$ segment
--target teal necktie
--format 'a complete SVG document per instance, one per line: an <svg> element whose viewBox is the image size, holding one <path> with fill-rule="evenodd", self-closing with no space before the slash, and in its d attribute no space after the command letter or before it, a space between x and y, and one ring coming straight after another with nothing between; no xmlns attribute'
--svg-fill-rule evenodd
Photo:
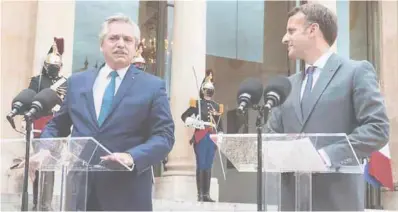
<svg viewBox="0 0 398 212"><path fill-rule="evenodd" d="M103 97L101 108L98 119L98 123L100 127L101 126L111 109L114 96L115 92L115 84L116 78L118 75L119 74L115 71L110 72L111 80L107 87L106 88Z"/></svg>

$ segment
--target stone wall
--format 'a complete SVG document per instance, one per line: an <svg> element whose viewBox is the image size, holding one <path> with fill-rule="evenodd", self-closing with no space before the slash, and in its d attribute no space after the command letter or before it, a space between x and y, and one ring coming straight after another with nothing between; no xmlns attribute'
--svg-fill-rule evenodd
<svg viewBox="0 0 398 212"><path fill-rule="evenodd" d="M398 21L397 23L398 17L397 13L398 11L398 1L380 1L381 21L381 72L381 82L382 90L385 95L388 115L390 119L390 140L389 144L392 163L394 182L398 184L398 105L398 97L397 93L398 89L398 85L397 81L398 77ZM391 210L398 210L398 185L396 191L384 191L382 199L384 208Z"/></svg>

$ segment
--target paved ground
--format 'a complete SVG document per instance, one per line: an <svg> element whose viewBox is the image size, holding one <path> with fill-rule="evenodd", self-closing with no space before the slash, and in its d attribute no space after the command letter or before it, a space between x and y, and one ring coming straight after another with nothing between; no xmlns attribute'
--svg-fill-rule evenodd
<svg viewBox="0 0 398 212"><path fill-rule="evenodd" d="M154 200L153 203L154 211L256 211L256 205L248 204L242 204L220 203L210 203L188 202L181 201L159 200ZM21 205L19 196L12 197L8 196L7 197L2 195L1 207L1 211L20 211L20 207ZM33 205L29 205L29 209L31 209ZM54 210L57 211L56 205L52 205L55 206Z"/></svg>
<svg viewBox="0 0 398 212"><path fill-rule="evenodd" d="M225 203L219 203L221 202L213 203L209 203L189 202L183 201L161 200L156 199L153 201L154 211L256 211L257 206L254 204ZM20 211L20 200L21 200L19 195L9 195L1 194L1 211ZM377 211L375 210L365 210L368 211ZM273 209L271 208L270 210L275 210L275 208ZM32 206L28 207L32 209ZM53 209L56 210L56 208Z"/></svg>

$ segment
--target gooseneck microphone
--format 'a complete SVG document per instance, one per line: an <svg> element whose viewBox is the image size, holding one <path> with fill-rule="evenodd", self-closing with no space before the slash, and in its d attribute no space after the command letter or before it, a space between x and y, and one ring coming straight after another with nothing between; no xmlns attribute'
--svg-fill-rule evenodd
<svg viewBox="0 0 398 212"><path fill-rule="evenodd" d="M256 78L248 78L242 82L239 88L237 95L237 99L238 105L237 112L240 114L244 114L247 109L253 105L257 105L260 100L262 96L263 92L263 86L261 80Z"/></svg>
<svg viewBox="0 0 398 212"><path fill-rule="evenodd" d="M22 202L21 211L28 211L28 180L29 174L30 152L30 147L31 139L30 135L32 130L32 124L33 120L38 118L49 111L51 111L54 106L58 104L61 104L62 100L58 97L57 92L52 89L55 87L51 87L42 90L36 95L35 95L29 108L28 107L29 111L24 114L24 116L26 123L26 133L25 135L26 139L25 156L24 179L23 183Z"/></svg>
<svg viewBox="0 0 398 212"><path fill-rule="evenodd" d="M10 123L13 129L15 129L15 124L13 118L17 115L21 115L28 109L29 109L36 93L34 90L28 88L23 90L13 99L11 109L12 107L12 111L6 116L7 119Z"/></svg>
<svg viewBox="0 0 398 212"><path fill-rule="evenodd" d="M55 105L60 104L61 104L61 100L55 91L50 88L46 88L41 91L35 96L33 100L29 111L25 114L25 118L30 118L28 119L37 118L42 114L40 113L45 113L51 110Z"/></svg>
<svg viewBox="0 0 398 212"><path fill-rule="evenodd" d="M268 84L264 91L264 103L266 108L270 109L274 107L278 106L284 103L284 102L289 95L291 91L291 83L289 79L286 77L278 76L270 79Z"/></svg>
<svg viewBox="0 0 398 212"><path fill-rule="evenodd" d="M257 143L257 211L264 211L262 200L263 202L263 172L262 168L263 164L262 145L263 141L262 136L262 130L263 126L267 121L269 113L273 107L283 104L286 99L289 95L291 91L291 84L288 78L280 76L278 76L270 79L266 88L263 91L263 86L260 79L254 78L250 78L245 80L240 86L237 96L238 101L238 105L237 112L241 114L245 112L249 107L253 106L254 110L258 111L258 115L256 119ZM264 105L258 105L258 103L263 95L264 97Z"/></svg>

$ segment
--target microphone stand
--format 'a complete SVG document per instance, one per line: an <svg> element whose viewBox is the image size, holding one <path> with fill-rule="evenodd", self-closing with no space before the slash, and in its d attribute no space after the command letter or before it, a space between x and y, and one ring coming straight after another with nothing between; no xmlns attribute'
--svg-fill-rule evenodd
<svg viewBox="0 0 398 212"><path fill-rule="evenodd" d="M257 142L257 211L264 211L263 202L263 172L262 165L263 167L262 146L262 129L264 125L268 119L268 115L270 110L270 108L267 103L267 105L262 106L256 105L253 106L253 109L258 111L258 115L256 119ZM261 122L264 121L264 123Z"/></svg>
<svg viewBox="0 0 398 212"><path fill-rule="evenodd" d="M31 134L32 128L32 121L30 117L27 117L25 114L24 119L25 117L26 127L26 133L25 137L26 141L25 160L24 174L23 189L22 198L21 211L28 211L28 181L29 173L30 153Z"/></svg>

